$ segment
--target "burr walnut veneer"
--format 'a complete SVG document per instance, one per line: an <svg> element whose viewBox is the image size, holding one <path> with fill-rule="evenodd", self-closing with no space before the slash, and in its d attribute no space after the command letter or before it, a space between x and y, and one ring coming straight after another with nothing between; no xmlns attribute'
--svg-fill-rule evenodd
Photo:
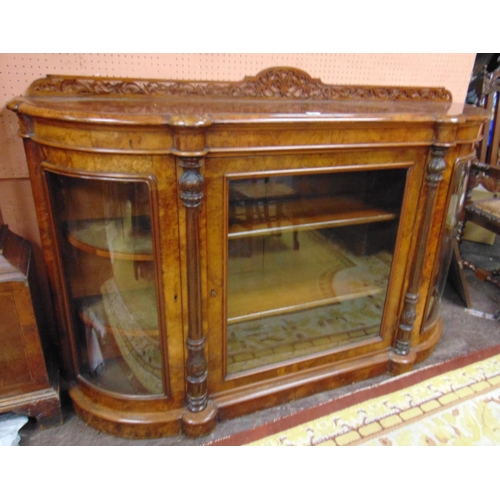
<svg viewBox="0 0 500 500"><path fill-rule="evenodd" d="M19 115L58 326L64 376L72 383L70 393L77 413L91 425L110 433L137 438L179 433L196 436L210 432L218 419L230 418L389 371L396 374L409 370L431 352L442 331L439 303L465 176L486 116L483 110L453 104L450 92L439 88L344 87L325 84L294 68L272 68L240 82L195 82L52 76L33 82L27 94L8 104Z"/></svg>

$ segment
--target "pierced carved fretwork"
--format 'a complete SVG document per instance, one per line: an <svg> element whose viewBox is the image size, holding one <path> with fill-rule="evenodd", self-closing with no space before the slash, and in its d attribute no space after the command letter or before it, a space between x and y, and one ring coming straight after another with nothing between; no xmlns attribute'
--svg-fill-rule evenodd
<svg viewBox="0 0 500 500"><path fill-rule="evenodd" d="M322 83L320 79L315 79L302 70L286 67L276 67L264 70L254 77L245 77L241 82L218 82L171 80L142 80L52 75L35 81L29 89L29 96L59 95L64 96L97 96L101 97L134 96L193 97L278 99L315 100L332 100L435 101L451 102L452 94L444 88L424 87L391 87L332 85Z"/></svg>

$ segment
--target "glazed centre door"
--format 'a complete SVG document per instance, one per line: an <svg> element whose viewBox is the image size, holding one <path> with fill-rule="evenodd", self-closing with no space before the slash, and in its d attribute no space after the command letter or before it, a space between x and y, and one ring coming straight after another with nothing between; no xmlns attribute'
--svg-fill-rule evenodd
<svg viewBox="0 0 500 500"><path fill-rule="evenodd" d="M402 213L409 163L393 167L339 169L331 168L313 172L306 170L229 174L224 177L224 238L222 279L224 292L221 302L223 308L221 356L224 380L243 378L267 371L269 377L280 372L280 366L381 340L381 330ZM211 203L206 217L212 217Z"/></svg>

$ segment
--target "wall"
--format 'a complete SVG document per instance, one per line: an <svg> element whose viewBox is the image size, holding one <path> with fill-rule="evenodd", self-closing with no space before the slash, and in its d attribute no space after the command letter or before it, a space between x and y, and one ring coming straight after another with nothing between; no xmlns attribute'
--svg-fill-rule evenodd
<svg viewBox="0 0 500 500"><path fill-rule="evenodd" d="M349 84L416 86L442 86L450 90L456 102L464 102L475 54L285 54L220 53L210 54L62 54L5 54L0 54L0 96L2 100L0 108L0 207L4 221L13 231L34 243L37 265L42 268L38 230L21 139L17 135L18 127L15 114L6 109L5 105L13 96L24 94L32 81L47 74L86 75L103 76L215 80L240 80L247 75L253 75L270 66L292 66L305 70L313 77L320 78L324 83Z"/></svg>

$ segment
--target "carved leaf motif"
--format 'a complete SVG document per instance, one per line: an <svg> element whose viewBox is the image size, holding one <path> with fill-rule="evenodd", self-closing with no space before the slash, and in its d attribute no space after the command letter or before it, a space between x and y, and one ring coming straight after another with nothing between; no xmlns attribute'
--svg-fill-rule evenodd
<svg viewBox="0 0 500 500"><path fill-rule="evenodd" d="M181 176L179 184L182 191L180 196L183 201L185 206L189 208L195 208L199 206L203 198L203 194L202 191L204 183L204 178L197 170L185 170Z"/></svg>
<svg viewBox="0 0 500 500"><path fill-rule="evenodd" d="M450 92L443 88L435 88L339 86L324 84L318 79L313 79L304 71L293 68L270 68L253 77L247 77L241 82L166 81L130 80L109 79L105 78L51 76L36 81L30 88L29 95L38 96L50 94L63 95L89 95L110 96L129 95L138 96L209 97L320 100L406 100L451 101L452 97Z"/></svg>
<svg viewBox="0 0 500 500"><path fill-rule="evenodd" d="M405 309L402 315L402 323L405 325L412 326L415 322L416 316L416 312L414 306L407 306L409 307Z"/></svg>
<svg viewBox="0 0 500 500"><path fill-rule="evenodd" d="M429 185L436 186L440 183L443 178L443 173L446 167L446 163L444 157L446 152L446 148L434 147L433 156L428 166L428 174L426 178Z"/></svg>

